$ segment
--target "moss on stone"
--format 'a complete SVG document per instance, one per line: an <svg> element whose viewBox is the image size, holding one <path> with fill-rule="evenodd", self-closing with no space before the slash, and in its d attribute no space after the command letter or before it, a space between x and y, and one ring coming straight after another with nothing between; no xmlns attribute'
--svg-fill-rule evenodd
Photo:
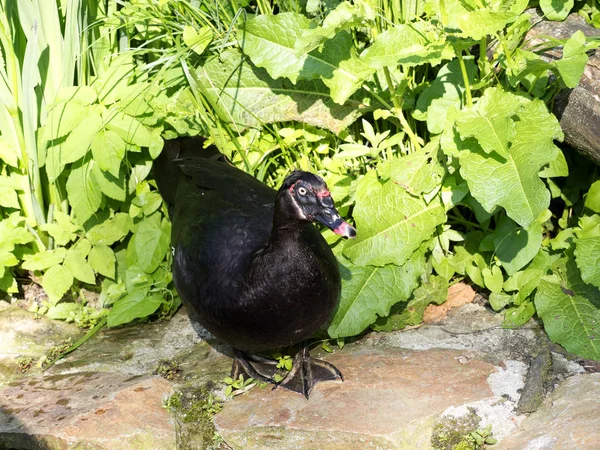
<svg viewBox="0 0 600 450"><path fill-rule="evenodd" d="M213 387L210 384L200 389L191 389L177 392L168 399L165 406L172 412L176 420L177 426L177 432L178 448L183 450L200 448L208 450L214 450L228 447L222 447L223 442L216 430L214 426L213 419L214 415L221 410L221 402L215 398L211 392Z"/></svg>
<svg viewBox="0 0 600 450"><path fill-rule="evenodd" d="M448 416L444 416L434 425L432 433L431 443L434 450L476 450L480 448L472 438L471 433L477 430L481 419L472 408L469 413L461 417Z"/></svg>

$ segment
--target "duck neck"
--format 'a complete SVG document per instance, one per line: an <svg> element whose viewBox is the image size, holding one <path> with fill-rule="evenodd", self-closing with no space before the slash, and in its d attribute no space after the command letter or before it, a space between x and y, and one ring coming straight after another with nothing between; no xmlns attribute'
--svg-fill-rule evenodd
<svg viewBox="0 0 600 450"><path fill-rule="evenodd" d="M298 239L305 228L309 223L308 221L298 218L299 212L298 207L288 193L284 192L280 192L277 197L275 207L273 225L270 242L272 245L277 243L288 242Z"/></svg>

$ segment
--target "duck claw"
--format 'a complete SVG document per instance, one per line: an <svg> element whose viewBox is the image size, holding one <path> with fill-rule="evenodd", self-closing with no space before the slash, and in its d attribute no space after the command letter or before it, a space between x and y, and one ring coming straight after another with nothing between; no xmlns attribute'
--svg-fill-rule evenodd
<svg viewBox="0 0 600 450"><path fill-rule="evenodd" d="M235 380L241 375L263 382L272 383L276 383L273 377L276 367L277 362L255 354L246 353L236 349L234 349L234 357L231 373L231 378ZM273 370L272 368L264 366L273 366Z"/></svg>
<svg viewBox="0 0 600 450"><path fill-rule="evenodd" d="M302 394L308 399L311 392L315 385L322 381L327 381L339 379L343 381L342 373L333 365L325 361L313 358L309 355L307 347L303 347L298 353L294 359L292 368L285 378L275 385L274 389L280 386L286 389Z"/></svg>

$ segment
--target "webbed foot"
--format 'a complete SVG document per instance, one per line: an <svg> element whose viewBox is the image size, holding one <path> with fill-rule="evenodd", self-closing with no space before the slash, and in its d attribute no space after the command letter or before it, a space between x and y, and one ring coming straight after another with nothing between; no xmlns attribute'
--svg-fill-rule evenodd
<svg viewBox="0 0 600 450"><path fill-rule="evenodd" d="M235 357L234 358L231 372L231 376L234 380L238 378L240 374L254 379L259 381L277 384L273 378L276 368L277 362L273 360L251 353L247 353L234 348L233 351Z"/></svg>
<svg viewBox="0 0 600 450"><path fill-rule="evenodd" d="M342 373L333 365L325 361L313 358L309 354L307 346L304 346L295 356L292 368L283 380L276 385L292 391L297 392L303 395L308 399L311 392L315 385L320 382L339 379L343 381Z"/></svg>

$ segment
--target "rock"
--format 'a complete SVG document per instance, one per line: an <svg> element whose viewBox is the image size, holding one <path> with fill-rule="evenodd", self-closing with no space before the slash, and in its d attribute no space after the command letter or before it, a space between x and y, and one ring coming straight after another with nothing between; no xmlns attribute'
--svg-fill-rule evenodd
<svg viewBox="0 0 600 450"><path fill-rule="evenodd" d="M600 448L600 414L600 373L578 375L571 377L558 387L536 412L523 421L518 431L499 444L498 450L538 450L591 449Z"/></svg>
<svg viewBox="0 0 600 450"><path fill-rule="evenodd" d="M600 164L600 52L597 52L590 57L578 86L573 89L564 89L556 97L553 110L554 114L559 118L560 124L565 135L565 143L572 147L597 164ZM532 15L532 22L537 24L527 34L526 39L534 39L534 43L547 40L543 36L550 36L560 39L566 39L573 35L576 31L581 30L587 36L600 36L600 30L587 25L583 18L574 13L568 16L566 20L562 22L544 21L535 9L526 11ZM561 57L562 51L553 49L543 54L548 60L555 60Z"/></svg>
<svg viewBox="0 0 600 450"><path fill-rule="evenodd" d="M69 339L75 341L84 334L77 326L60 321L56 321L19 308L9 307L0 310L0 340L2 344L0 348L0 386L15 378L18 374L18 359L23 358L30 358L37 360L48 353L52 347L60 344Z"/></svg>
<svg viewBox="0 0 600 450"><path fill-rule="evenodd" d="M187 354L194 351L195 346L203 341L201 336L209 337L209 335L190 321L186 313L182 310L175 314L171 320L133 326L125 326L113 329L105 328L82 346L73 354L57 362L50 370L50 374L61 374L81 372L117 372L122 374L131 375L151 374L158 365L160 360L176 358L181 352Z"/></svg>
<svg viewBox="0 0 600 450"><path fill-rule="evenodd" d="M308 401L297 394L281 389L276 390L255 388L250 393L225 404L223 411L215 416L215 426L227 443L235 449L331 449L403 449L430 448L431 435L434 422L451 408L460 405L474 405L475 411L479 403L489 406L504 401L501 395L508 395L503 386L493 379L498 373L501 380L511 379L506 370L476 358L461 362L462 351L435 349L424 351L414 351L386 346L346 345L343 350L324 358L343 371L345 382L321 382L313 391ZM511 385L509 390L518 398L517 389L523 385L524 365L516 376L517 385Z"/></svg>
<svg viewBox="0 0 600 450"><path fill-rule="evenodd" d="M170 415L163 405L163 401L172 391L170 384L159 377L127 377L119 374L82 372L84 373L25 378L10 384L0 391L0 448L37 449L58 450L75 448L92 448L96 450L142 449L153 450L175 449L176 436Z"/></svg>

